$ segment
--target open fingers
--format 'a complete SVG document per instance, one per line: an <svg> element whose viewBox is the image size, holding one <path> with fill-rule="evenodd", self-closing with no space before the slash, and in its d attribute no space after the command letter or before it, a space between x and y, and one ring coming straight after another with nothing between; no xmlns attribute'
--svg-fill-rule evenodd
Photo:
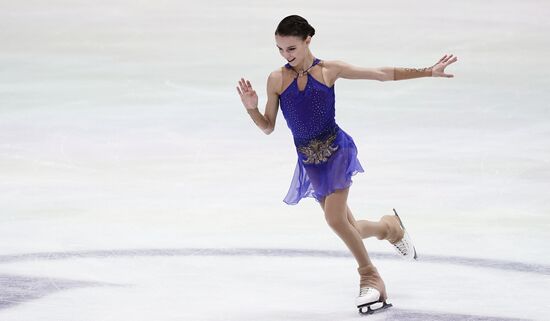
<svg viewBox="0 0 550 321"><path fill-rule="evenodd" d="M453 54L449 55L445 54L439 61L436 65L438 64L442 64L444 68L450 64L456 62L457 60L457 56L453 57Z"/></svg>
<svg viewBox="0 0 550 321"><path fill-rule="evenodd" d="M243 78L240 79L242 80L239 80L240 91L243 93L246 93L248 90L249 89Z"/></svg>
<svg viewBox="0 0 550 321"><path fill-rule="evenodd" d="M243 78L241 78L239 82L240 87L243 92L248 92L246 91L252 90L252 86L250 82L251 81L246 80Z"/></svg>
<svg viewBox="0 0 550 321"><path fill-rule="evenodd" d="M247 88L246 83L245 85L245 81L242 77L239 81L239 85L240 85L242 91L245 91Z"/></svg>
<svg viewBox="0 0 550 321"><path fill-rule="evenodd" d="M250 93L254 94L254 91L250 82L251 81L246 80L243 78L241 78L238 83L240 87L236 87L238 92L241 97L244 95L248 95Z"/></svg>
<svg viewBox="0 0 550 321"><path fill-rule="evenodd" d="M449 64L455 62L457 59L456 55L454 58L452 54L446 58L443 62L447 64Z"/></svg>
<svg viewBox="0 0 550 321"><path fill-rule="evenodd" d="M455 56L453 59L448 61L448 65L449 64L453 63L457 61L457 57Z"/></svg>

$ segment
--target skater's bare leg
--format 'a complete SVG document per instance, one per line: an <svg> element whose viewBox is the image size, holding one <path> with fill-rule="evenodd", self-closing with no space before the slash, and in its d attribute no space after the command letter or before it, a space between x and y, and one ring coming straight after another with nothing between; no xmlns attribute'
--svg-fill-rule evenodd
<svg viewBox="0 0 550 321"><path fill-rule="evenodd" d="M349 186L348 188L335 191L324 198L321 203L323 209L324 209L326 221L333 230L344 242L354 256L359 266L372 266L372 263L362 240L361 236L355 226L348 220L347 199L349 191Z"/></svg>
<svg viewBox="0 0 550 321"><path fill-rule="evenodd" d="M368 238L374 236L380 240L385 239L388 232L388 228L387 224L381 221L376 222L367 220L356 220L353 215L348 205L346 205L347 213L347 218L350 224L357 230L359 234L362 239ZM321 207L324 211L324 198L320 202Z"/></svg>
<svg viewBox="0 0 550 321"><path fill-rule="evenodd" d="M370 259L360 234L357 228L357 224L347 205L347 197L350 189L348 188L331 193L319 202L325 213L325 218L330 226L345 243L354 256L359 266L357 269L360 275L360 288L370 287L380 291L378 296L373 292L368 296L360 296L358 299L358 307L366 302L382 300L385 301L387 297L384 283ZM366 233L376 233L369 226Z"/></svg>
<svg viewBox="0 0 550 321"><path fill-rule="evenodd" d="M360 220L356 221L352 214L351 209L347 205L347 213L348 219L352 225L356 228L363 239L368 238L374 236L380 240L385 239L388 233L388 225L384 222L380 221L376 222L367 220Z"/></svg>

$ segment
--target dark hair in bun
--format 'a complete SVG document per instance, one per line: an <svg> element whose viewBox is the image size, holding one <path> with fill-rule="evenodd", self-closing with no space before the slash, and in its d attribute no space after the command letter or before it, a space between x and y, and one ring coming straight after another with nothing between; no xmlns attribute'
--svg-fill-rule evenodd
<svg viewBox="0 0 550 321"><path fill-rule="evenodd" d="M312 36L315 34L315 30L303 17L296 15L291 15L284 18L279 24L275 32L275 35L284 36L294 36L299 37L304 41L308 36Z"/></svg>

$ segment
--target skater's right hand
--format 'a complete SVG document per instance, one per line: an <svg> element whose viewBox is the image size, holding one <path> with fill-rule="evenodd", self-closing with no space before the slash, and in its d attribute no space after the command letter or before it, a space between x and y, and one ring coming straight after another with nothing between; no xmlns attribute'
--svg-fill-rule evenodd
<svg viewBox="0 0 550 321"><path fill-rule="evenodd" d="M239 83L240 88L236 87L239 94L241 98L241 100L245 108L248 110L256 109L258 105L258 97L250 82L251 81L246 80L242 77Z"/></svg>

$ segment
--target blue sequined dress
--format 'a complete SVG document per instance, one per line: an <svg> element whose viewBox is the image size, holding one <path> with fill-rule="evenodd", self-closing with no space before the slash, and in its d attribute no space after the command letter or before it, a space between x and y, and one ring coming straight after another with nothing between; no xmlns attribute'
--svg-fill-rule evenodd
<svg viewBox="0 0 550 321"><path fill-rule="evenodd" d="M290 205L297 204L302 198L313 197L318 202L324 197L338 189L344 189L352 184L351 176L364 171L357 157L358 151L352 138L335 123L335 99L334 86L328 87L307 73L307 82L304 90L300 91L298 87L297 77L280 95L280 107L288 126L291 130L298 157L294 174L288 192L283 201ZM316 58L312 66L317 64L321 61ZM287 63L285 67L290 69L291 65Z"/></svg>

